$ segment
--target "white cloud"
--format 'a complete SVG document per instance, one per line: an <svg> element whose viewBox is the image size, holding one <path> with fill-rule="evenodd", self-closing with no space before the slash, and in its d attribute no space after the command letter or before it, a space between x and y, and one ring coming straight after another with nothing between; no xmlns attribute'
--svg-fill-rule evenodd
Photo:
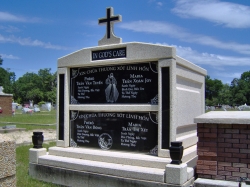
<svg viewBox="0 0 250 187"><path fill-rule="evenodd" d="M243 5L234 3L226 2L222 2L218 0L194 0L190 1L184 0L176 0L176 7L172 9L173 12L182 17L187 18L198 18L205 19L212 22L219 24L221 24L227 27L234 28L246 28L250 27L250 7L248 6Z"/></svg>
<svg viewBox="0 0 250 187"><path fill-rule="evenodd" d="M11 55L4 54L0 54L3 59L16 59L14 60L19 59L20 59L20 58L16 56L9 54Z"/></svg>
<svg viewBox="0 0 250 187"><path fill-rule="evenodd" d="M157 2L157 4L159 7L163 6L163 3L161 2Z"/></svg>
<svg viewBox="0 0 250 187"><path fill-rule="evenodd" d="M13 36L5 37L0 34L0 43L17 43L24 46L29 46L40 47L50 49L63 50L67 50L67 48L62 46L56 45L54 45L48 42L48 43L37 40L33 40L29 38L25 38L17 37Z"/></svg>
<svg viewBox="0 0 250 187"><path fill-rule="evenodd" d="M198 65L208 65L216 68L217 70L219 67L228 66L232 66L230 67L237 66L249 66L250 64L250 57L227 56L217 54L213 54L204 52L199 52L195 50L194 51L191 47L187 47L172 45L170 45L166 43L156 43L162 45L172 46L176 47L177 55L189 61Z"/></svg>
<svg viewBox="0 0 250 187"><path fill-rule="evenodd" d="M4 26L0 25L0 30L4 30L4 31L9 33L18 32L21 30L16 27L8 25L9 26Z"/></svg>
<svg viewBox="0 0 250 187"><path fill-rule="evenodd" d="M7 12L0 12L0 22L4 22L2 21L7 22L37 22L40 20L37 18L27 18L22 16L16 15L11 14Z"/></svg>
<svg viewBox="0 0 250 187"><path fill-rule="evenodd" d="M189 47L175 46L177 50L177 55L182 57L196 64L203 65L208 65L216 68L226 66L249 66L250 62L250 57L246 57L230 56L225 56L217 54L203 53L198 52Z"/></svg>
<svg viewBox="0 0 250 187"><path fill-rule="evenodd" d="M224 42L212 37L204 35L193 34L188 32L184 29L176 25L165 22L142 20L144 21L135 21L126 23L122 23L117 26L124 29L126 29L131 30L137 32L143 32L147 33L160 34L167 35L171 37L179 39L179 40L191 43L195 43L210 46L217 48L229 50L237 52L242 54L246 54L250 55L250 45L248 44L241 44L234 42Z"/></svg>
<svg viewBox="0 0 250 187"><path fill-rule="evenodd" d="M250 57L227 56L226 56L218 54L212 54L204 52L199 52L195 50L194 51L191 47L187 47L172 45L170 45L166 43L156 43L162 45L172 46L176 47L177 55L199 66L206 67L207 72L208 70L208 75L212 75L214 79L215 78L221 80L225 83L229 83L230 84L233 79L236 78L240 78L241 74L245 71L249 71L250 69L249 65L250 63Z"/></svg>

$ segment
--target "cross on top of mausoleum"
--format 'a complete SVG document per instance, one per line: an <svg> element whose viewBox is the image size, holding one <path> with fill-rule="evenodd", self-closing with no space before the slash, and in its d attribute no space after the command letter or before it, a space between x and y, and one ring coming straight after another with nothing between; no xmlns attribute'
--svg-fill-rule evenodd
<svg viewBox="0 0 250 187"><path fill-rule="evenodd" d="M119 38L114 35L114 31L113 24L116 22L120 22L122 21L122 17L123 16L119 15L114 16L113 13L113 7L108 7L106 10L106 17L104 18L100 18L98 21L98 23L99 25L106 24L106 33L103 39L101 39L98 43L99 45L103 45L114 44L121 43L121 38Z"/></svg>

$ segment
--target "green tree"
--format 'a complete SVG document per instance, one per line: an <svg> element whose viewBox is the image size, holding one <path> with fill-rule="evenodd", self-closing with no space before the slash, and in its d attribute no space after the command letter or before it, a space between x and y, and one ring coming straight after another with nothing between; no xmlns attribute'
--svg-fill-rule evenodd
<svg viewBox="0 0 250 187"><path fill-rule="evenodd" d="M41 83L41 82L38 75L34 73L26 73L16 81L15 88L15 97L13 98L21 100L22 103L26 101L33 100L35 104L36 103L40 101L37 99L42 97L34 97L34 94L32 94L32 90L38 89L34 92L37 93L39 89L41 93L40 87Z"/></svg>
<svg viewBox="0 0 250 187"><path fill-rule="evenodd" d="M52 104L56 102L56 83L57 73L51 73L51 69L50 68L47 68L43 69L39 69L38 74L34 73L27 73L25 74L16 81L15 88L15 99L20 101L23 102L31 100L33 100L34 104L36 104L42 101L51 102Z"/></svg>
<svg viewBox="0 0 250 187"><path fill-rule="evenodd" d="M239 79L237 78L233 79L233 82L232 80L230 88L232 95L232 99L233 105L242 105L246 103L249 105L250 103L250 71L248 71L243 73Z"/></svg>
<svg viewBox="0 0 250 187"><path fill-rule="evenodd" d="M13 91L13 86L15 82L15 77L16 77L14 72L10 72L9 69L5 69L0 67L0 86L3 86L5 94L6 93L8 93L13 94L14 90Z"/></svg>
<svg viewBox="0 0 250 187"><path fill-rule="evenodd" d="M219 92L218 98L219 102L219 103L227 105L232 105L232 96L230 88L230 85L228 84L224 84L222 88Z"/></svg>
<svg viewBox="0 0 250 187"><path fill-rule="evenodd" d="M219 101L218 97L219 95L220 90L223 88L223 84L221 80L215 79L213 80L209 77L211 76L206 76L205 79L205 93L206 105L217 105Z"/></svg>

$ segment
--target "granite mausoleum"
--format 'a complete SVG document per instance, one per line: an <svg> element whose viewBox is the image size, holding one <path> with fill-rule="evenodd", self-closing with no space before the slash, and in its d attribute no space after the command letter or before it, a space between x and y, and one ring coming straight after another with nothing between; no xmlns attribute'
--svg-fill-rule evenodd
<svg viewBox="0 0 250 187"><path fill-rule="evenodd" d="M107 29L104 38L99 41L96 47L85 48L63 57L58 60L57 145L49 149L47 155L45 149L31 149L30 154L30 175L41 180L69 186L119 186L123 185L138 186L150 186L154 185L165 186L172 184L179 186L189 186L194 180L194 169L196 165L197 157L196 147L197 139L196 125L193 121L195 117L204 113L204 90L205 70L176 55L175 47L134 42L128 43L122 43L121 39L114 35L113 26L114 22L121 21L121 16L113 16L113 8L107 8L106 17L99 19L99 24L106 24ZM184 149L181 165L172 165L169 152L170 142L182 141Z"/></svg>

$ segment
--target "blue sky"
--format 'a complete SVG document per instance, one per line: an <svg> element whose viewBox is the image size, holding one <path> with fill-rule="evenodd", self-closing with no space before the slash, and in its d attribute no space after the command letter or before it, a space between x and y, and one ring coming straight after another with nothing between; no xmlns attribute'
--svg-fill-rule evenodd
<svg viewBox="0 0 250 187"><path fill-rule="evenodd" d="M100 39L104 36L106 27L98 25L98 19L106 16L106 7L114 7L114 15L122 15L122 22L115 24L114 29L115 35L122 38L123 42L142 42L175 46L177 50L177 55L190 61L195 64L200 66L208 71L208 75L213 79L218 79L230 84L233 78L239 78L242 73L246 71L250 71L250 0L152 0L76 0L72 1L60 0L20 0L1 0L0 15L0 54L4 60L2 67L16 73L17 78L28 72L33 72L37 73L39 69L47 68L51 68L54 73L57 69L57 59L82 48L97 46Z"/></svg>

